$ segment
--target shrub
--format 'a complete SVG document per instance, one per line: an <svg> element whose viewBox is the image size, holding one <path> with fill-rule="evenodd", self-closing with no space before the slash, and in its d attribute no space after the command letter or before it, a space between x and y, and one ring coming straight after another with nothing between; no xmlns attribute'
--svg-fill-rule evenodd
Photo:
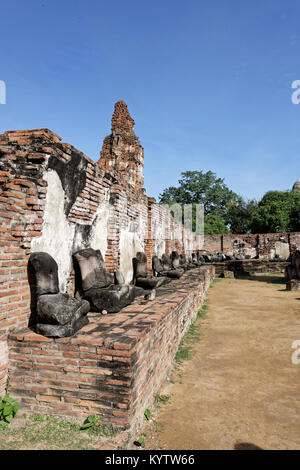
<svg viewBox="0 0 300 470"><path fill-rule="evenodd" d="M10 423L15 416L19 408L19 404L11 397L7 394L3 397L5 398L0 398L0 420L4 420L8 423Z"/></svg>

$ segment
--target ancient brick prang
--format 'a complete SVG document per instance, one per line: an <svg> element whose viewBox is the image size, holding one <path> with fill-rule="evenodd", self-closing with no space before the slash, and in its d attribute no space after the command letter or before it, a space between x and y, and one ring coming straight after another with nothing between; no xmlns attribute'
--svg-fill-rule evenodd
<svg viewBox="0 0 300 470"><path fill-rule="evenodd" d="M112 133L104 139L103 146L100 155L101 157L97 164L106 171L117 171L121 176L123 181L133 186L135 190L144 192L143 188L144 180L143 176L144 158L144 150L134 131L134 121L130 115L125 101L118 101L115 105L114 113L112 119Z"/></svg>
<svg viewBox="0 0 300 470"><path fill-rule="evenodd" d="M136 137L135 136L134 127L135 123L129 112L126 104L123 100L119 100L119 101L115 103L115 107L114 112L112 118L112 133L122 134L122 133Z"/></svg>

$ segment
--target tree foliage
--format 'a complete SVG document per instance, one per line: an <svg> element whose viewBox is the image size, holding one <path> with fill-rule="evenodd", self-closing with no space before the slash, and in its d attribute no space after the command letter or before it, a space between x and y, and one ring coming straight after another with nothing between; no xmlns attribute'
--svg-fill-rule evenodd
<svg viewBox="0 0 300 470"><path fill-rule="evenodd" d="M300 231L300 194L292 191L268 191L263 197L254 211L251 215L251 221L250 226L252 233L292 232Z"/></svg>
<svg viewBox="0 0 300 470"><path fill-rule="evenodd" d="M205 234L223 234L231 232L236 234L249 233L263 233L300 231L300 194L293 191L268 191L259 202L252 200L247 201L227 187L222 178L218 178L211 170L205 173L201 171L188 171L181 174L181 178L177 187L172 186L164 190L160 197L160 203L170 205L177 203L181 205L192 204L203 204L204 210L204 228ZM195 225L195 211L193 211L193 230Z"/></svg>
<svg viewBox="0 0 300 470"><path fill-rule="evenodd" d="M188 171L181 174L181 178L177 187L172 186L164 190L160 197L160 203L170 205L177 203L182 205L189 204L203 204L204 210L204 229L206 234L213 234L228 233L232 228L239 229L240 233L244 232L248 230L248 218L246 214L247 209L246 204L241 197L227 187L222 178L218 178L211 170L205 173L201 171Z"/></svg>

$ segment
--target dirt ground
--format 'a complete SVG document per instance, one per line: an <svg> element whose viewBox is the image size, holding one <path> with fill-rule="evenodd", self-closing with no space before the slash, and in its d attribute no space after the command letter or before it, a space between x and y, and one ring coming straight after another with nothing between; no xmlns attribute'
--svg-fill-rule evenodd
<svg viewBox="0 0 300 470"><path fill-rule="evenodd" d="M294 351L291 344L296 340L300 340L300 292L287 292L282 279L269 276L246 279L224 279L214 285L208 295L208 308L205 319L199 319L201 335L194 348L193 357L185 362L179 374L175 373L174 377L175 383L168 383L161 392L171 395L169 402L154 410L152 423L145 425L146 441L146 449L241 449L245 448L278 449L300 449L300 365L293 364L291 358Z"/></svg>

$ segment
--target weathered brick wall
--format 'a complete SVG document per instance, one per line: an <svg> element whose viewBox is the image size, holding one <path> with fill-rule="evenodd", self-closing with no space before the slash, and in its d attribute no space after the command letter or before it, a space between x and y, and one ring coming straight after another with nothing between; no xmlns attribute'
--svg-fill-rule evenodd
<svg viewBox="0 0 300 470"><path fill-rule="evenodd" d="M60 288L74 294L74 274L72 264L72 252L88 246L102 249L108 269L112 270L122 266L120 243L123 231L136 219L137 214L146 221L148 213L147 206L147 198L142 190L138 192L126 182L118 183L119 175L115 172L107 173L75 148L67 144L61 143L57 135L46 129L39 130L7 132L0 136L0 215L1 219L0 236L0 339L5 347L7 335L10 331L27 326L30 315L30 291L27 275L27 265L30 251L47 251L55 258L59 266ZM123 258L128 258L130 264L135 252L126 252L126 238L123 237ZM144 242L142 238L136 250L144 248ZM0 368L5 363L1 358Z"/></svg>
<svg viewBox="0 0 300 470"><path fill-rule="evenodd" d="M9 371L11 385L10 392L21 404L22 408L35 412L70 418L80 422L91 414L98 414L102 421L124 428L137 426L143 419L143 411L153 403L154 397L167 375L181 339L195 317L204 300L205 294L214 275L214 268L209 265L186 273L180 280L175 280L159 289L159 295L152 303L137 300L116 315L100 316L96 314L89 314L90 323L71 338L51 339L38 335L27 329L21 332L11 334L9 340L9 354L10 358Z"/></svg>
<svg viewBox="0 0 300 470"><path fill-rule="evenodd" d="M27 274L28 259L31 252L45 251L52 255L58 264L61 292L75 293L75 275L72 262L72 253L88 246L102 251L108 269L112 271L120 267L129 283L132 279L132 259L138 251L146 251L150 272L152 255L175 249L183 250L180 224L176 226L180 239L177 243L174 238L174 226L168 210L155 204L155 200L147 197L143 186L143 149L134 132L132 120L124 103L117 102L112 121L112 134L104 142L99 162L95 163L71 145L62 142L60 137L47 129L16 131L10 131L0 135L0 343L5 351L8 333L28 325L31 313L30 306L31 297ZM158 227L165 226L170 234L170 243L164 243L164 231L154 235L151 223L151 208ZM6 356L0 353L0 394L3 390L7 365Z"/></svg>
<svg viewBox="0 0 300 470"><path fill-rule="evenodd" d="M203 249L210 251L222 251L226 254L232 254L234 250L238 250L240 246L244 245L244 247L252 257L256 257L263 260L270 260L278 258L285 260L297 249L300 249L300 233L269 233L267 234L237 234L215 235L205 235Z"/></svg>
<svg viewBox="0 0 300 470"><path fill-rule="evenodd" d="M291 254L292 254L298 249L300 249L300 233L294 232L289 234L289 241Z"/></svg>
<svg viewBox="0 0 300 470"><path fill-rule="evenodd" d="M223 251L222 248L222 244L223 236L221 235L206 235L205 237L203 249L209 251L209 252L218 251Z"/></svg>
<svg viewBox="0 0 300 470"><path fill-rule="evenodd" d="M19 131L15 133L6 133L0 137L0 215L1 219L0 234L0 348L1 367L5 361L5 345L8 332L27 325L30 312L30 293L27 276L27 261L32 239L41 235L46 188L46 183L42 178L41 165L44 155L41 151L40 138L41 133L32 132L31 140L36 142L38 151L32 152L27 146L27 133ZM45 134L44 141L46 146L51 136Z"/></svg>
<svg viewBox="0 0 300 470"><path fill-rule="evenodd" d="M4 132L0 137L0 363L0 395L5 387L7 368L7 337L10 332L27 326L30 319L30 290L27 274L28 259L31 252L45 251L52 255L58 264L61 292L75 293L75 275L72 262L72 253L88 246L102 251L107 267L110 271L120 268L129 283L132 279L132 259L138 251L145 251L150 273L152 256L177 249L182 254L204 248L210 251L232 250L236 243L242 241L262 258L270 257L288 243L291 253L300 245L300 234L284 234L207 236L203 247L201 237L185 228L172 217L168 209L157 204L154 198L148 198L143 187L143 175L144 151L134 131L134 123L124 102L117 102L112 121L112 134L104 139L100 160L96 163L68 143L63 143L58 135L46 129Z"/></svg>

